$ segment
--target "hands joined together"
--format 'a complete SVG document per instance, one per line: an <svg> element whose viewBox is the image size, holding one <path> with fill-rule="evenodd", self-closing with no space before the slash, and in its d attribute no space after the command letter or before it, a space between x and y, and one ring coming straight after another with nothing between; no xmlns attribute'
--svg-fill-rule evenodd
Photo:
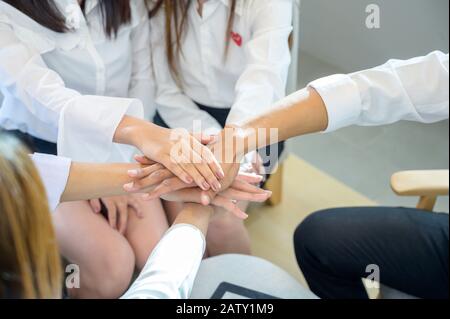
<svg viewBox="0 0 450 319"><path fill-rule="evenodd" d="M147 156L135 156L136 161L141 164L141 168L127 172L133 181L123 186L128 193L145 193L144 198L148 200L159 198L169 201L174 201L201 204L205 206L211 205L217 207L223 208L241 218L245 220L248 216L236 205L240 201L263 202L272 196L270 192L262 190L258 186L262 180L261 176L251 173L240 171L240 165L243 153L239 152L235 135L227 136L224 130L220 135L213 137L193 137L192 135L180 137L179 142L178 149L166 150L172 164L176 163L181 165L184 169L182 174L170 164L163 164L157 158L154 162ZM210 167L210 172L205 168Z"/></svg>

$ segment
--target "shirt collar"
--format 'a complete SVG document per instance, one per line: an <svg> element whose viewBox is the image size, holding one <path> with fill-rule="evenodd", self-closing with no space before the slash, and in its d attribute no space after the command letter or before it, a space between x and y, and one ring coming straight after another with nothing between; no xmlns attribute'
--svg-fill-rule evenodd
<svg viewBox="0 0 450 319"><path fill-rule="evenodd" d="M243 12L243 7L244 3L243 0L235 0L237 1L236 5L235 12L237 15L242 16ZM231 8L232 3L232 0L220 0L224 5L230 8Z"/></svg>
<svg viewBox="0 0 450 319"><path fill-rule="evenodd" d="M86 0L85 7L85 13L86 15L90 13L98 4L98 0Z"/></svg>

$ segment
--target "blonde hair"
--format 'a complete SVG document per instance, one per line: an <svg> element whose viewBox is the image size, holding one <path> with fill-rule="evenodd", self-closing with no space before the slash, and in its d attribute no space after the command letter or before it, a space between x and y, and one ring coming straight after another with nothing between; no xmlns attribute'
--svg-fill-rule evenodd
<svg viewBox="0 0 450 319"><path fill-rule="evenodd" d="M28 154L28 150L16 139L0 132L0 298L59 298L61 294L62 274L61 263L44 186L41 181L39 175Z"/></svg>

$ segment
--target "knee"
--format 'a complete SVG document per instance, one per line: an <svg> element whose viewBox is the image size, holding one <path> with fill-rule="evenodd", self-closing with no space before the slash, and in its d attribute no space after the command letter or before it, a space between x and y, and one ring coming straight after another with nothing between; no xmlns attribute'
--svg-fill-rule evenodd
<svg viewBox="0 0 450 319"><path fill-rule="evenodd" d="M220 241L224 238L233 238L232 236L238 232L242 231L245 227L243 221L239 219L233 215L229 213L225 213L215 217L210 223L209 228L209 233L212 237L219 238Z"/></svg>
<svg viewBox="0 0 450 319"><path fill-rule="evenodd" d="M92 291L98 298L113 299L120 297L126 291L129 286L135 270L135 257L131 248L127 245L123 244L104 254L99 260L96 274L96 278L92 284Z"/></svg>
<svg viewBox="0 0 450 319"><path fill-rule="evenodd" d="M333 214L336 210L326 210L317 212L307 217L297 228L294 234L294 243L296 255L299 262L313 255L319 255L328 248L333 240L332 238L333 228L338 227L333 221Z"/></svg>

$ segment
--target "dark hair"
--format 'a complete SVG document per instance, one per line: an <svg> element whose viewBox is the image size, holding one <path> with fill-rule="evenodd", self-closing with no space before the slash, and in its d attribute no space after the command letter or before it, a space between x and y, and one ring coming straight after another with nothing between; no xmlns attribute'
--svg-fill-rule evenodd
<svg viewBox="0 0 450 319"><path fill-rule="evenodd" d="M41 25L53 31L60 33L64 33L70 31L66 24L65 18L56 5L55 0L2 0L9 4L28 16ZM104 29L108 37L116 36L119 29L124 23L125 25L131 21L131 15L130 0L99 0L100 9L102 14Z"/></svg>
<svg viewBox="0 0 450 319"><path fill-rule="evenodd" d="M179 82L179 77L176 65L176 57L182 54L182 48L181 46L182 38L186 29L188 11L193 2L192 0L154 0L154 5L151 9L149 14L150 18L154 17L160 10L164 10L165 18L165 37L167 57L171 72ZM229 46L235 15L234 13L236 8L237 0L232 0L231 4L227 30L225 35L226 41L225 58L229 50ZM175 36L175 41L173 41L173 33Z"/></svg>

